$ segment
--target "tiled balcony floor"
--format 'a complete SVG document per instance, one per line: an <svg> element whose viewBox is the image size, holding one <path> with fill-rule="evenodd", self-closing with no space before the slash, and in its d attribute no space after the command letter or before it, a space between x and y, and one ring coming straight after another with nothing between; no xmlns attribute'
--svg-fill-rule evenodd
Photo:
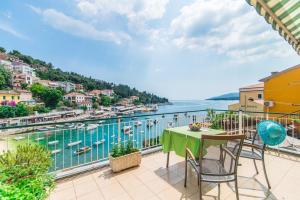
<svg viewBox="0 0 300 200"><path fill-rule="evenodd" d="M128 170L117 174L113 174L108 167L59 181L55 189L50 196L50 200L89 200L116 199L121 200L134 199L143 200L166 199L170 200L185 199L199 199L196 175L190 168L188 172L189 176L187 189L183 187L184 175L184 159L171 153L170 162L170 166L168 170L165 168L166 160L166 155L160 152L142 157L142 163L140 167ZM253 199L257 200L261 199L276 200L296 200L300 199L300 158L284 155L279 156L274 153L267 153L266 160L267 170L272 188L271 191L267 189L260 161L257 162L260 173L256 176L253 161L241 158L240 161L241 165L238 169L238 179L239 185L240 199ZM203 186L204 194L203 199L216 200L218 195L217 190L217 185L204 183ZM235 198L234 185L223 183L221 186L221 199L231 200Z"/></svg>

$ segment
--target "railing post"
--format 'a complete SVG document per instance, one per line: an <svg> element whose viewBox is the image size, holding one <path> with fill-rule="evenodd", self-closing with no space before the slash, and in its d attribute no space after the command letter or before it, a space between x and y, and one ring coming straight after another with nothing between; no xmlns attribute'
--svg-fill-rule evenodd
<svg viewBox="0 0 300 200"><path fill-rule="evenodd" d="M243 111L241 110L239 110L239 134L242 134L243 133L242 129L243 131Z"/></svg>
<svg viewBox="0 0 300 200"><path fill-rule="evenodd" d="M119 115L118 120L118 145L120 145L121 139L121 118Z"/></svg>

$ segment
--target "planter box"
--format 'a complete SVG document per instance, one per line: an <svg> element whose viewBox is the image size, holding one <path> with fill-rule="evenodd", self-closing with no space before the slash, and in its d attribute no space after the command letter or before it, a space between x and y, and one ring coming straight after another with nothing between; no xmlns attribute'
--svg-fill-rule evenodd
<svg viewBox="0 0 300 200"><path fill-rule="evenodd" d="M136 152L122 156L114 158L115 157L110 156L109 161L110 159L110 166L113 172L118 172L132 167L139 166L141 162L141 153L142 152L138 151Z"/></svg>

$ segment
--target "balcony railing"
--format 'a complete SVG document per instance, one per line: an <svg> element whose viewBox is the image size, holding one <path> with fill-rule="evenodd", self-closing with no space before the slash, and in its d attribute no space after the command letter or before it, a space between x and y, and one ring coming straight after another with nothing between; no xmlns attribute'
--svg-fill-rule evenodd
<svg viewBox="0 0 300 200"><path fill-rule="evenodd" d="M18 144L31 143L36 143L42 145L51 152L53 160L53 165L50 171L60 171L107 160L114 145L119 144L126 144L127 141L131 140L137 149L145 150L160 146L160 137L164 129L171 127L186 126L193 122L203 122L203 124L213 128L224 129L230 134L244 133L251 138L251 133L255 132L257 123L263 120L269 119L281 123L287 130L288 136L282 145L275 147L277 150L298 153L298 146L300 148L300 143L298 139L300 132L300 120L298 125L297 119L300 119L300 115L292 114L282 118L284 113L243 112L220 110L209 111L204 110L169 113L121 117L105 119L82 120L78 121L42 124L29 124L21 126L1 127L0 150L14 149ZM21 130L22 133L15 134Z"/></svg>

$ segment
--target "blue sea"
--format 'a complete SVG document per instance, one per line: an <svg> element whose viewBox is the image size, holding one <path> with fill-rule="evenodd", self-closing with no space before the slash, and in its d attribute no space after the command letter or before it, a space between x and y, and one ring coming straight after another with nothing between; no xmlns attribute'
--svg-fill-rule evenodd
<svg viewBox="0 0 300 200"><path fill-rule="evenodd" d="M87 130L87 128L76 128L76 126L71 128L67 126L63 128L56 128L55 130L39 131L24 134L24 140L40 144L52 152L56 150L58 152L51 154L54 161L51 171L55 171L99 161L106 160L114 145L119 142L125 144L129 140L133 142L136 148L143 149L159 145L159 137L165 128L172 126L180 126L190 124L193 115L198 114L199 118L207 112L189 112L187 111L205 110L209 108L220 109L222 110L227 109L228 105L236 101L198 101L172 101L172 105L168 105L160 106L158 111L153 113L153 116L148 116L152 113L146 113L147 116L132 116L123 119L119 125L116 120L112 119L90 122L99 126L91 130ZM76 154L76 151L83 147L89 147L89 150L80 154ZM162 114L165 113L173 113L175 112L185 112L180 114ZM80 143L72 146L68 144L80 141ZM125 127L131 127L129 132L124 131ZM100 144L94 144L100 141L104 142ZM139 125L135 124L139 121ZM15 138L11 138L12 142Z"/></svg>

